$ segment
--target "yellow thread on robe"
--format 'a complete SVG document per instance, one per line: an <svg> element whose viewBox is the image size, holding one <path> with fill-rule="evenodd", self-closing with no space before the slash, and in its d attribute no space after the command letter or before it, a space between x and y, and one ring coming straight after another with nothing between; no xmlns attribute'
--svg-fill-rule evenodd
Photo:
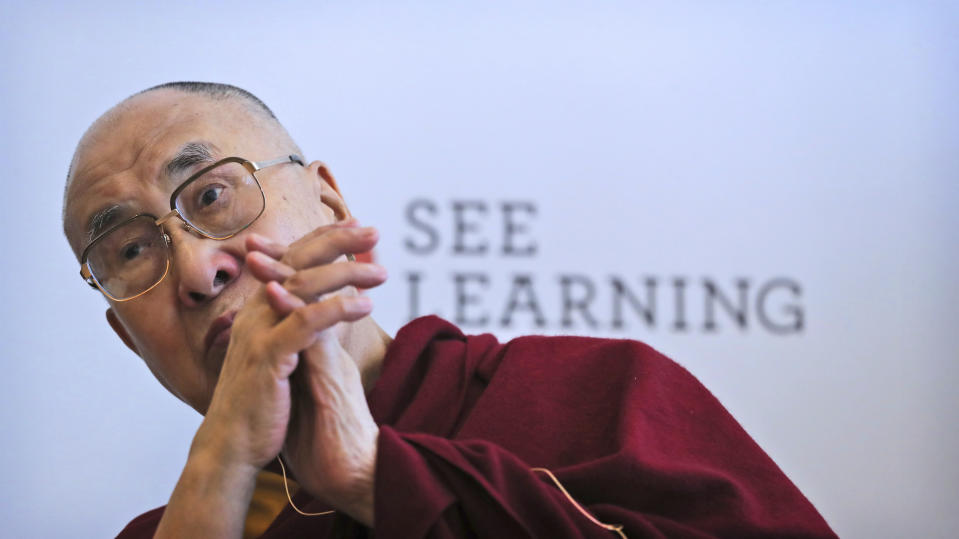
<svg viewBox="0 0 959 539"><path fill-rule="evenodd" d="M287 483L287 477L285 467L281 458L277 457L281 469L284 486L286 489L286 495L290 505L296 512L304 516L321 516L336 513L332 510L314 513L307 513L301 510L293 503Z"/></svg>
<svg viewBox="0 0 959 539"><path fill-rule="evenodd" d="M549 477L572 504L579 511L595 524L603 528L616 533L623 539L628 539L622 530L624 526L616 524L607 524L600 521L593 516L574 499L550 470L543 468L531 468L530 471L544 473Z"/></svg>

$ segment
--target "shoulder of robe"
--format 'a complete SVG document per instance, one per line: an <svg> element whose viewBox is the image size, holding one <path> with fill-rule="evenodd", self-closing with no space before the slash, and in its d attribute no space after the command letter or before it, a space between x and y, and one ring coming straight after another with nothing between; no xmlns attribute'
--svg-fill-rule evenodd
<svg viewBox="0 0 959 539"><path fill-rule="evenodd" d="M144 513L135 518L118 534L117 539L153 538L166 506L162 506Z"/></svg>
<svg viewBox="0 0 959 539"><path fill-rule="evenodd" d="M685 368L645 343L627 339L614 339L574 336L526 336L516 338L504 344L499 352L502 361L523 363L527 368L540 369L546 374L551 373L566 376L581 371L588 372L591 377L607 377L657 373L685 377L693 377Z"/></svg>

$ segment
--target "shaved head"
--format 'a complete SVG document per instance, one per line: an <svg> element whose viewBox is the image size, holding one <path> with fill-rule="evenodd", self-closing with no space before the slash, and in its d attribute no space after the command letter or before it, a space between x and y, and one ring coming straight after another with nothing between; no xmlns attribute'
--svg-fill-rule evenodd
<svg viewBox="0 0 959 539"><path fill-rule="evenodd" d="M265 115L272 120L277 120L274 114L264 102L248 91L232 85L222 83L200 82L186 81L188 82L169 82L148 88L133 95L138 95L158 90L170 89L188 93L204 95L213 99L239 99L245 101L252 109Z"/></svg>

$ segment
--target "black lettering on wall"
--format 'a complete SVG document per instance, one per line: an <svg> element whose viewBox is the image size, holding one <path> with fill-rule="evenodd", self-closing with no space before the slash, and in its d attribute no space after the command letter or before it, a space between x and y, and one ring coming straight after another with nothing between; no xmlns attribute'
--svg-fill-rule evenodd
<svg viewBox="0 0 959 539"><path fill-rule="evenodd" d="M654 327L655 323L657 279L651 277L645 278L645 307L621 279L612 276L611 283L613 288L612 309L613 310L611 324L615 329L624 327L623 310L624 299L628 301L633 310L642 317L648 328Z"/></svg>
<svg viewBox="0 0 959 539"><path fill-rule="evenodd" d="M544 327L546 323L545 317L543 315L536 297L532 282L532 277L527 274L518 274L513 277L512 286L509 295L508 303L500 320L502 327L509 327L512 322L512 317L515 312L519 310L528 310L533 314L535 323L537 327Z"/></svg>
<svg viewBox="0 0 959 539"><path fill-rule="evenodd" d="M409 315L408 319L412 320L420 316L419 301L419 284L422 276L420 272L407 272L406 274L409 292Z"/></svg>
<svg viewBox="0 0 959 539"><path fill-rule="evenodd" d="M504 235L502 253L506 256L534 256L537 251L537 244L531 237L521 246L515 245L516 237L520 234L529 232L528 221L518 221L514 214L520 212L530 218L536 215L536 206L529 202L523 201L516 201L512 202L503 202L501 206L504 221L503 228Z"/></svg>
<svg viewBox="0 0 959 539"><path fill-rule="evenodd" d="M422 231L425 236L425 243L417 243L414 239L409 236L405 237L404 243L407 249L411 252L418 255L426 255L435 251L439 243L439 235L436 229L425 220L424 212L431 216L435 216L437 212L437 208L431 201L424 199L415 199L406 206L405 216L408 223L412 228Z"/></svg>
<svg viewBox="0 0 959 539"><path fill-rule="evenodd" d="M801 286L796 282L786 278L777 278L766 283L758 290L756 301L757 316L761 324L772 333L782 334L797 333L802 331L804 327L804 311L800 305L788 303L782 307L787 316L785 321L771 319L768 314L767 299L775 290L780 289L790 292L793 298L798 299L801 294Z"/></svg>
<svg viewBox="0 0 959 539"><path fill-rule="evenodd" d="M580 312L587 325L594 328L597 326L597 319L589 312L589 307L595 296L595 287L592 281L586 276L569 274L560 276L562 303L562 310L561 323L563 327L569 328L574 326L572 313L575 309ZM577 288L581 291L574 296L573 288Z"/></svg>
<svg viewBox="0 0 959 539"><path fill-rule="evenodd" d="M488 278L485 274L477 273L454 273L454 279L456 294L456 299L455 320L458 325L481 326L488 324L488 316L485 312L474 318L467 315L467 308L471 305L480 303L481 296L471 293L467 290L467 286L471 283L477 283L481 285L484 290L488 285Z"/></svg>
<svg viewBox="0 0 959 539"><path fill-rule="evenodd" d="M687 323L685 317L685 294L684 294L686 283L685 279L678 277L673 279L674 297L675 301L674 308L674 318L673 329L678 332L682 332L687 330Z"/></svg>
<svg viewBox="0 0 959 539"><path fill-rule="evenodd" d="M706 277L703 281L705 292L704 331L717 331L717 326L715 320L715 306L718 302L728 314L732 316L741 329L746 329L748 305L748 291L749 283L747 279L737 279L736 284L738 291L738 301L735 307L728 297L720 291L717 284Z"/></svg>
<svg viewBox="0 0 959 539"><path fill-rule="evenodd" d="M473 220L468 220L467 211L475 212L484 216L487 212L487 207L484 201L478 200L455 200L453 204L454 226L454 237L453 252L458 255L482 255L486 253L488 248L488 244L484 239L472 245L467 245L467 234L477 232L479 228L479 221Z"/></svg>
<svg viewBox="0 0 959 539"><path fill-rule="evenodd" d="M402 234L403 247L412 255L444 257L436 263L457 262L460 270L447 273L449 279L435 284L426 264L405 272L409 320L439 309L461 326L491 330L499 323L504 328L561 328L572 331L590 329L624 333L636 327L685 334L700 328L709 334L750 329L776 335L803 333L806 319L801 283L789 277L732 279L724 276L694 277L681 272L637 277L586 272L568 273L539 264L536 271L512 275L492 258L525 258L522 262L536 262L539 246L535 232L540 218L538 200L508 200L454 199L434 201L427 197L410 200L405 207L404 219L409 230ZM543 308L551 309L547 320Z"/></svg>

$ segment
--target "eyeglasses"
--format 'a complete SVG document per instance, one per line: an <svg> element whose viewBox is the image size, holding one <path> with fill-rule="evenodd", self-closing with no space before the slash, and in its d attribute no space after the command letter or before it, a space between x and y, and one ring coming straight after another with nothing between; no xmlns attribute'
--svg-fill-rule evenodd
<svg viewBox="0 0 959 539"><path fill-rule="evenodd" d="M254 162L237 157L228 157L202 169L182 183L173 192L170 199L170 212L159 218L151 214L139 214L111 227L94 238L81 255L81 277L114 301L126 301L144 294L160 283L169 272L171 257L170 247L171 239L161 228L168 220L178 217L193 231L204 237L216 240L224 240L234 236L251 225L265 210L265 198L255 172L271 166L293 162L304 166L302 158L297 155L288 155L273 160Z"/></svg>

